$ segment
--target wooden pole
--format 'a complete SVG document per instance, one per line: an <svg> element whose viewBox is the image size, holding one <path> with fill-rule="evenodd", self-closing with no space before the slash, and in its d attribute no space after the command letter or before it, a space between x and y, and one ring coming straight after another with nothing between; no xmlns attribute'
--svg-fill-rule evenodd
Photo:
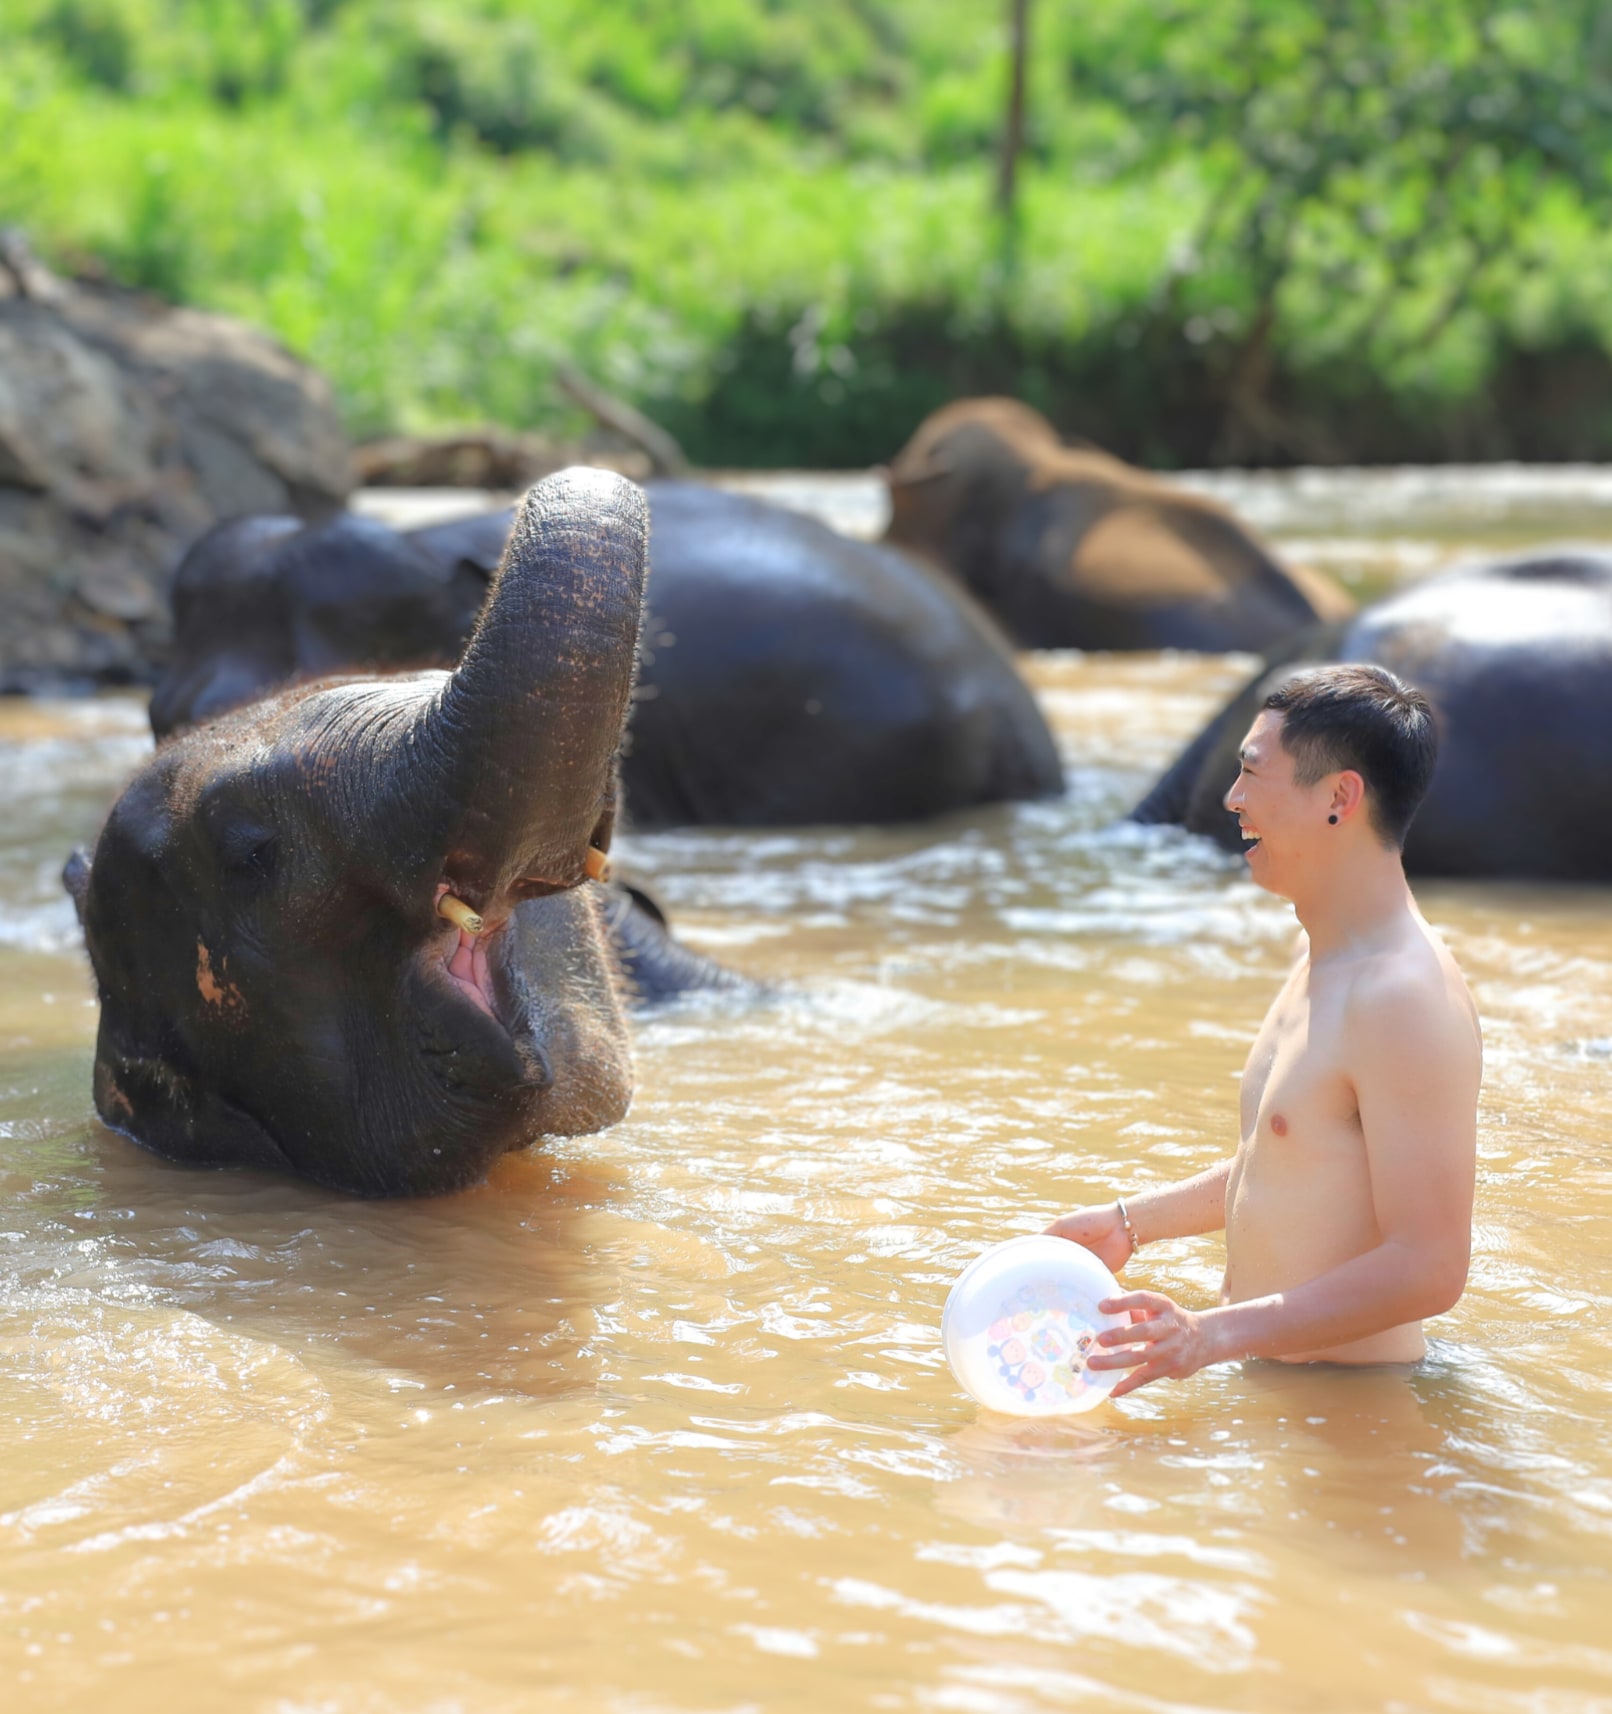
<svg viewBox="0 0 1612 1714"><path fill-rule="evenodd" d="M1005 222L1011 225L1016 215L1017 167L1024 135L1026 70L1028 48L1029 0L1009 0L1011 40L1011 74L1006 120L1003 131L996 190L996 210Z"/></svg>

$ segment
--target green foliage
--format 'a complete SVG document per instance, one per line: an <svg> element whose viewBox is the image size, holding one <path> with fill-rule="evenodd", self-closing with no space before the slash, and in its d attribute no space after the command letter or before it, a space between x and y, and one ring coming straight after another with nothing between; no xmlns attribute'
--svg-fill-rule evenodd
<svg viewBox="0 0 1612 1714"><path fill-rule="evenodd" d="M1133 172L1193 155L1211 192L1203 215L1166 283L1161 319L1172 329L1196 306L1215 319L1196 322L1219 347L1229 413L1218 452L1233 459L1285 438L1265 385L1273 351L1285 344L1291 362L1312 370L1352 361L1404 391L1438 394L1487 366L1508 334L1506 303L1533 267L1541 198L1554 198L1557 219L1606 206L1612 157L1612 14L1574 0L1503 12L1457 0L1322 0L1300 7L1255 0L1220 0L1212 7L1117 0L1070 65L1076 86L1151 117L1131 138ZM1296 442L1286 450L1326 454Z"/></svg>
<svg viewBox="0 0 1612 1714"><path fill-rule="evenodd" d="M129 91L135 50L126 10L111 0L59 0L40 18L40 36L80 75L90 82L120 93Z"/></svg>
<svg viewBox="0 0 1612 1714"><path fill-rule="evenodd" d="M1612 260L1606 169L1611 157L1612 12L1587 0L1541 0L1503 10L1451 0L1035 0L1021 216L1011 263L987 211L1006 70L1005 0L300 0L6 0L0 22L0 220L21 222L60 261L102 261L120 279L261 321L333 376L355 432L566 417L551 376L570 361L657 414L708 461L835 464L887 456L931 406L962 391L1007 390L1041 404L1066 428L1154 462L1467 454L1612 456L1612 300L1599 288Z"/></svg>
<svg viewBox="0 0 1612 1714"><path fill-rule="evenodd" d="M283 89L306 25L305 13L295 0L61 0L9 0L0 38L24 39L31 34L54 49L67 71L87 82L124 95L147 96L193 95L230 107Z"/></svg>

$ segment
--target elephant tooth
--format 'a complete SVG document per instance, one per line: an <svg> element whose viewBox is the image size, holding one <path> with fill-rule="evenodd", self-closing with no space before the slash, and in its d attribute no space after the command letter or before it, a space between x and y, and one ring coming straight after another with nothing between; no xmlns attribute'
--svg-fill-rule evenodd
<svg viewBox="0 0 1612 1714"><path fill-rule="evenodd" d="M439 915L453 923L466 934L472 936L480 935L484 927L483 918L466 903L449 892L439 900L436 908Z"/></svg>

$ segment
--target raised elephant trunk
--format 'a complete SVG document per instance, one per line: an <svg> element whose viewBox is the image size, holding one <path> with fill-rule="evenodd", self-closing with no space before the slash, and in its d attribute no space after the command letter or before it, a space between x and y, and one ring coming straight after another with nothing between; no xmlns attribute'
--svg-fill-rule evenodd
<svg viewBox="0 0 1612 1714"><path fill-rule="evenodd" d="M589 847L608 844L614 813L614 762L630 700L647 562L648 508L641 489L613 473L572 468L531 488L519 509L504 556L467 653L413 733L433 789L457 809L447 833L441 876L450 891L480 913L575 884L590 872Z"/></svg>

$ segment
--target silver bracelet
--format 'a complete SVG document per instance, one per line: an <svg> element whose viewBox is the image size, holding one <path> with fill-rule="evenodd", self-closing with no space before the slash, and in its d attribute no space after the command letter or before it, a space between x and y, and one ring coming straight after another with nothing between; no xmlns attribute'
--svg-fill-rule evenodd
<svg viewBox="0 0 1612 1714"><path fill-rule="evenodd" d="M1123 1198L1116 1198L1116 1208L1119 1214L1130 1243L1130 1256L1134 1257L1141 1247L1141 1242L1126 1208Z"/></svg>

